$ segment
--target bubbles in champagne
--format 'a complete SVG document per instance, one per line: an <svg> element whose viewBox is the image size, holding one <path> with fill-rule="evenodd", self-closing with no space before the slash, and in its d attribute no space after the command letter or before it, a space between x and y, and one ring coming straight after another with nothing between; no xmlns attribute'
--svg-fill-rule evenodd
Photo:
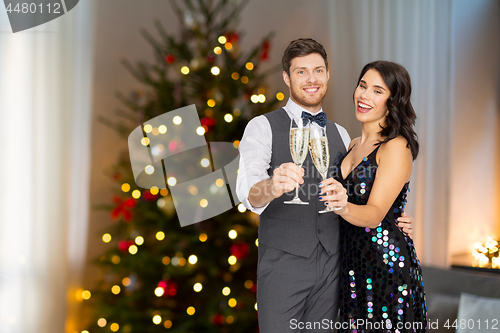
<svg viewBox="0 0 500 333"><path fill-rule="evenodd" d="M320 138L315 138L310 140L310 147L312 159L317 169L324 179L326 177L328 171L330 155L329 154L328 142L326 137L322 137Z"/></svg>
<svg viewBox="0 0 500 333"><path fill-rule="evenodd" d="M307 155L307 143L309 142L310 132L309 128L291 128L290 133L290 145L292 158L295 164L301 166L305 159Z"/></svg>

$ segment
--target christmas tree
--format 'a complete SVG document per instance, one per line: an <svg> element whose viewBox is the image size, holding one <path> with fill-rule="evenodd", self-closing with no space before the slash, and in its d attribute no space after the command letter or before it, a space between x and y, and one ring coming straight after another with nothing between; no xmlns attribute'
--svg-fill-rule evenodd
<svg viewBox="0 0 500 333"><path fill-rule="evenodd" d="M84 332L129 332L148 333L169 331L176 332L257 332L256 292L257 238L258 219L241 205L209 220L185 227L180 226L169 189L153 188L146 190L135 185L128 152L124 151L110 173L117 185L112 204L98 207L110 210L113 226L99 235L108 246L108 250L94 261L103 274L94 289L83 291L82 297L93 313ZM238 19L246 1L185 0L181 8L175 0L170 2L177 16L182 30L178 36L169 35L159 22L155 23L159 37L155 38L147 31L141 32L153 47L155 58L153 63L143 62L133 65L125 60L124 65L147 89L132 92L128 95L118 94L127 109L118 112L118 120L100 119L114 128L126 139L133 129L154 117L187 105L195 104L201 121L201 133L209 141L233 142L237 148L245 126L251 117L273 110L277 102L285 99L282 93L270 94L264 83L266 76L275 70L259 73L259 65L268 59L272 33L264 37L260 44L245 52L241 46L242 32L237 30ZM144 127L144 132L154 132L162 129Z"/></svg>

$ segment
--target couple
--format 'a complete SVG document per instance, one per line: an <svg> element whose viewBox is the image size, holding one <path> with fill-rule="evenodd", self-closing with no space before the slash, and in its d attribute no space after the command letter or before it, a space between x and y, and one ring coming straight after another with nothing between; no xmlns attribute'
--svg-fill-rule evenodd
<svg viewBox="0 0 500 333"><path fill-rule="evenodd" d="M291 42L283 54L283 78L290 91L290 98L285 107L252 119L248 124L240 144L240 170L237 183L238 196L246 207L260 215L259 234L259 253L257 273L257 301L260 333L301 332L332 332L334 326L344 332L426 332L426 309L421 270L410 235L412 218L403 213L413 161L418 153L418 144L413 127L416 116L410 102L411 87L409 75L402 66L386 61L373 62L363 68L354 92L355 113L362 126L362 136L351 141L345 129L329 120L325 124L331 158L330 171L337 170L337 179L329 178L324 181L316 170L309 153L301 169L292 163L289 142L290 118L299 121L305 112L321 118L321 102L326 93L329 76L327 56L322 45L311 39L299 39ZM301 187L302 197L310 205L287 205L283 202L290 200L298 183ZM334 213L318 214L327 205L338 209ZM307 192L319 183L320 191ZM340 318L336 323L339 306ZM323 125L325 120L317 119Z"/></svg>

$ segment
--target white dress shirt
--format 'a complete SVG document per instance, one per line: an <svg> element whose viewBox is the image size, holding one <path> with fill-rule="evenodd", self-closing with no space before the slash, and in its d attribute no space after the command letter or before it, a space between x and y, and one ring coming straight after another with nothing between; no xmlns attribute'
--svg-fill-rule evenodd
<svg viewBox="0 0 500 333"><path fill-rule="evenodd" d="M253 207L248 200L249 191L256 183L269 178L268 171L270 167L272 148L272 132L270 124L267 118L263 115L251 119L246 127L241 141L239 147L240 159L236 190L238 198L244 205L248 209L260 215L264 211L267 206L259 207ZM283 107L291 119L293 118L297 123L301 118L302 111L309 112L289 99L285 107ZM351 140L346 130L342 126L335 124L347 149ZM311 126L320 126L313 122ZM317 114L324 111L320 109Z"/></svg>

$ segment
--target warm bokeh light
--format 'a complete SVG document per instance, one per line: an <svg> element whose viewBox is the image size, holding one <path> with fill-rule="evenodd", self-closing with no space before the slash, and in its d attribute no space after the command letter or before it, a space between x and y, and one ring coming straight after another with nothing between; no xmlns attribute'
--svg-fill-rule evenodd
<svg viewBox="0 0 500 333"><path fill-rule="evenodd" d="M118 295L121 291L121 290L120 286L116 285L114 285L111 289L111 290L113 294Z"/></svg>
<svg viewBox="0 0 500 333"><path fill-rule="evenodd" d="M169 192L168 189L162 189L161 188L160 193L162 196L167 196Z"/></svg>
<svg viewBox="0 0 500 333"><path fill-rule="evenodd" d="M115 264L119 264L121 260L121 259L118 255L114 255L111 259L112 263Z"/></svg>
<svg viewBox="0 0 500 333"><path fill-rule="evenodd" d="M249 81L248 77L247 76L243 76L241 77L241 81L243 84L247 84Z"/></svg>
<svg viewBox="0 0 500 333"><path fill-rule="evenodd" d="M253 281L249 280L246 280L244 286L245 284L245 288L250 289L252 288L254 284Z"/></svg>
<svg viewBox="0 0 500 333"><path fill-rule="evenodd" d="M239 204L238 205L238 210L239 212L243 213L247 210L245 206L241 203Z"/></svg>
<svg viewBox="0 0 500 333"><path fill-rule="evenodd" d="M208 238L206 234L205 233L201 233L203 234L200 234L199 239L201 242L205 242L207 239Z"/></svg>
<svg viewBox="0 0 500 333"><path fill-rule="evenodd" d="M231 307L235 307L237 304L237 302L235 298L231 298L228 302L228 305Z"/></svg>
<svg viewBox="0 0 500 333"><path fill-rule="evenodd" d="M135 255L138 251L138 247L135 245L131 245L128 250L130 254Z"/></svg>
<svg viewBox="0 0 500 333"><path fill-rule="evenodd" d="M228 296L229 295L231 291L229 287L224 287L222 291L222 293L224 296Z"/></svg>
<svg viewBox="0 0 500 333"><path fill-rule="evenodd" d="M130 278L127 277L122 280L122 284L126 287L130 286L131 282Z"/></svg>
<svg viewBox="0 0 500 333"><path fill-rule="evenodd" d="M167 127L164 125L160 125L158 129L161 134L165 134L167 131Z"/></svg>
<svg viewBox="0 0 500 333"><path fill-rule="evenodd" d="M138 190L134 190L132 193L132 197L135 199L139 199L141 195L141 192Z"/></svg>
<svg viewBox="0 0 500 333"><path fill-rule="evenodd" d="M224 180L220 178L218 179L217 179L215 183L218 187L222 187L224 184Z"/></svg>
<svg viewBox="0 0 500 333"><path fill-rule="evenodd" d="M151 194L156 195L160 192L159 191L158 187L154 186L152 188L151 186L150 192Z"/></svg>
<svg viewBox="0 0 500 333"><path fill-rule="evenodd" d="M200 200L200 203L199 203L202 208L204 208L208 206L208 201L205 199Z"/></svg>
<svg viewBox="0 0 500 333"><path fill-rule="evenodd" d="M214 53L218 55L221 54L222 50L222 48L218 46L213 49Z"/></svg>
<svg viewBox="0 0 500 333"><path fill-rule="evenodd" d="M175 116L173 119L173 123L176 125L180 125L182 122L182 118L179 116Z"/></svg>
<svg viewBox="0 0 500 333"><path fill-rule="evenodd" d="M183 66L181 69L181 73L185 75L189 74L190 70L188 66Z"/></svg>
<svg viewBox="0 0 500 333"><path fill-rule="evenodd" d="M254 68L254 67L253 63L249 62L247 62L245 66L248 70L253 70Z"/></svg>
<svg viewBox="0 0 500 333"><path fill-rule="evenodd" d="M234 318L233 316L229 316L226 318L226 322L229 324L232 324L234 322Z"/></svg>
<svg viewBox="0 0 500 333"><path fill-rule="evenodd" d="M188 262L193 265L197 263L198 259L196 255L191 255L190 257L189 255Z"/></svg>
<svg viewBox="0 0 500 333"><path fill-rule="evenodd" d="M255 244L257 247L259 246L258 239L256 239Z"/></svg>
<svg viewBox="0 0 500 333"><path fill-rule="evenodd" d="M147 123L144 127L144 132L149 133L153 130L153 129L152 125L148 124Z"/></svg>
<svg viewBox="0 0 500 333"><path fill-rule="evenodd" d="M280 101L282 101L285 97L283 93L282 92L278 92L276 95L276 98Z"/></svg>
<svg viewBox="0 0 500 333"><path fill-rule="evenodd" d="M168 256L164 256L166 257L163 257L162 262L165 266L166 265L170 264L171 261L169 257Z"/></svg>
<svg viewBox="0 0 500 333"><path fill-rule="evenodd" d="M225 113L224 120L229 123L232 122L233 118L233 116L231 114L227 113L226 115Z"/></svg>
<svg viewBox="0 0 500 333"><path fill-rule="evenodd" d="M114 323L110 325L110 327L111 331L116 332L119 330L119 325L116 323Z"/></svg>
<svg viewBox="0 0 500 333"><path fill-rule="evenodd" d="M147 175L148 174L150 175L154 173L154 167L152 165L148 165L145 167L145 171Z"/></svg>
<svg viewBox="0 0 500 333"><path fill-rule="evenodd" d="M253 94L252 96L251 94L251 99L250 97L252 103L257 103L259 102L259 98L258 95Z"/></svg>
<svg viewBox="0 0 500 333"><path fill-rule="evenodd" d="M188 315L194 315L195 311L195 308L193 306L189 306L191 307L188 307L186 312L187 312Z"/></svg>
<svg viewBox="0 0 500 333"><path fill-rule="evenodd" d="M157 287L154 292L157 297L159 297L163 296L164 292L165 292L164 288L158 287Z"/></svg>
<svg viewBox="0 0 500 333"><path fill-rule="evenodd" d="M239 140L235 140L233 143L233 146L236 148L238 148L240 144L240 141Z"/></svg>
<svg viewBox="0 0 500 333"><path fill-rule="evenodd" d="M104 318L100 318L97 322L98 326L101 327L105 327L107 323L106 319Z"/></svg>
<svg viewBox="0 0 500 333"><path fill-rule="evenodd" d="M128 192L130 189L131 188L129 184L127 183L123 183L125 184L122 184L121 188L123 192Z"/></svg>
<svg viewBox="0 0 500 333"><path fill-rule="evenodd" d="M266 98L264 94L259 94L258 97L258 102L263 103L266 101Z"/></svg>
<svg viewBox="0 0 500 333"><path fill-rule="evenodd" d="M111 235L108 233L104 234L102 237L102 241L105 243L109 243L112 239Z"/></svg>
<svg viewBox="0 0 500 333"><path fill-rule="evenodd" d="M200 292L203 288L202 284L200 283L196 283L193 287L194 291L196 292Z"/></svg>
<svg viewBox="0 0 500 333"><path fill-rule="evenodd" d="M254 306L255 310L258 310L257 304L256 302Z"/></svg>
<svg viewBox="0 0 500 333"><path fill-rule="evenodd" d="M216 66L213 66L211 69L211 73L216 76L220 74L220 68Z"/></svg>
<svg viewBox="0 0 500 333"><path fill-rule="evenodd" d="M135 239L135 243L140 246L141 245L144 243L144 238L141 236L137 236Z"/></svg>
<svg viewBox="0 0 500 333"><path fill-rule="evenodd" d="M176 178L172 177L169 177L167 181L168 185L171 186L175 186L177 182Z"/></svg>
<svg viewBox="0 0 500 333"><path fill-rule="evenodd" d="M162 231L158 231L156 234L156 238L158 241L162 241L165 237L165 233Z"/></svg>
<svg viewBox="0 0 500 333"><path fill-rule="evenodd" d="M207 105L210 107L214 107L216 104L216 103L214 99L210 99L207 101Z"/></svg>
<svg viewBox="0 0 500 333"><path fill-rule="evenodd" d="M164 322L164 327L168 329L172 327L172 322L169 320L168 320Z"/></svg>
<svg viewBox="0 0 500 333"><path fill-rule="evenodd" d="M196 129L196 133L201 136L205 134L205 130L204 127L201 126Z"/></svg>
<svg viewBox="0 0 500 333"><path fill-rule="evenodd" d="M200 162L200 164L204 167L208 167L210 164L210 162L208 158L203 158Z"/></svg>
<svg viewBox="0 0 500 333"><path fill-rule="evenodd" d="M234 239L237 237L237 233L236 230L232 229L234 230L230 230L228 234L229 238Z"/></svg>
<svg viewBox="0 0 500 333"><path fill-rule="evenodd" d="M238 80L239 78L239 73L235 72L234 71L231 75L231 78L234 80Z"/></svg>
<svg viewBox="0 0 500 333"><path fill-rule="evenodd" d="M227 38L224 36L219 36L218 41L220 44L225 44L227 42Z"/></svg>
<svg viewBox="0 0 500 333"><path fill-rule="evenodd" d="M235 116L240 116L241 114L241 110L239 109L235 109L234 108L233 113Z"/></svg>
<svg viewBox="0 0 500 333"><path fill-rule="evenodd" d="M231 265L235 265L237 261L237 258L236 257L232 255L232 257L231 255L228 259L228 263Z"/></svg>
<svg viewBox="0 0 500 333"><path fill-rule="evenodd" d="M141 144L144 146L148 146L150 142L149 138L145 137L144 136L141 140Z"/></svg>
<svg viewBox="0 0 500 333"><path fill-rule="evenodd" d="M161 316L157 315L155 315L152 320L154 324L158 325L160 324L162 320Z"/></svg>
<svg viewBox="0 0 500 333"><path fill-rule="evenodd" d="M232 43L228 42L227 41L224 45L227 50L231 50L233 47Z"/></svg>
<svg viewBox="0 0 500 333"><path fill-rule="evenodd" d="M178 261L178 265L181 266L185 266L187 262L185 258L179 258Z"/></svg>
<svg viewBox="0 0 500 333"><path fill-rule="evenodd" d="M89 300L91 298L91 294L90 291L86 290L85 289L82 293L82 298L85 300Z"/></svg>

